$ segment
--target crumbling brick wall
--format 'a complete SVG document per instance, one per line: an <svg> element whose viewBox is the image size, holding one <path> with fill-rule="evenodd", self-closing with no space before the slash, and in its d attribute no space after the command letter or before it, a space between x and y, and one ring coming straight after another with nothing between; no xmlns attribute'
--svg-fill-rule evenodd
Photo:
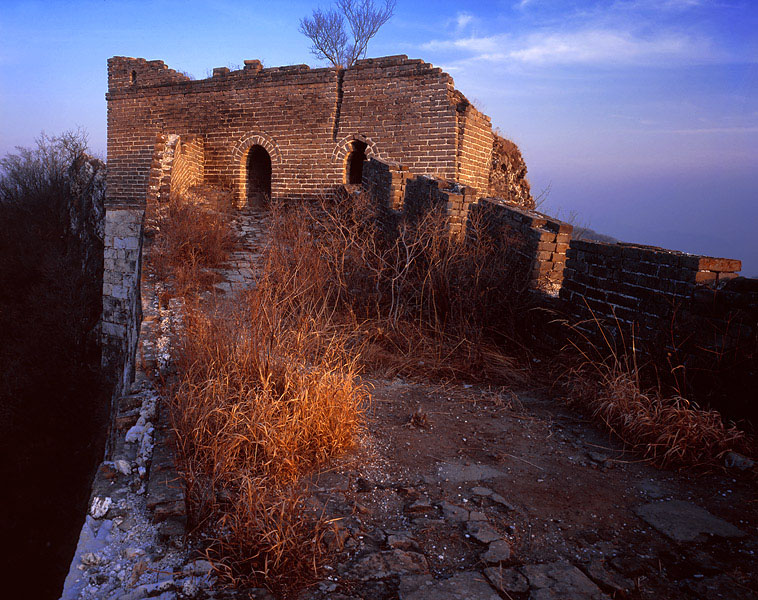
<svg viewBox="0 0 758 600"><path fill-rule="evenodd" d="M672 312L693 297L697 284L722 282L734 277L741 268L740 260L719 259L688 254L656 247L622 243L613 244L580 240L573 240L570 245L561 294L571 308L572 313L580 320L594 316L635 327L635 334L639 340L654 340L671 316Z"/></svg>
<svg viewBox="0 0 758 600"><path fill-rule="evenodd" d="M183 194L191 187L202 184L204 176L204 147L202 137L198 136L185 136L180 138L175 151L170 183L170 189L171 193Z"/></svg>
<svg viewBox="0 0 758 600"><path fill-rule="evenodd" d="M456 90L453 94L453 99L456 103L456 110L458 134L458 144L456 156L456 181L476 189L481 195L485 195L488 189L494 139L490 119L471 105L465 97Z"/></svg>
<svg viewBox="0 0 758 600"><path fill-rule="evenodd" d="M731 416L757 418L758 409L744 391L753 389L758 372L758 280L737 277L742 263L738 260L701 256L655 247L621 243L614 244L575 240L570 244L560 297L575 323L603 348L609 344L618 352L638 351L644 363L652 363L662 377L675 381L682 394L697 389L698 397L713 402Z"/></svg>
<svg viewBox="0 0 758 600"><path fill-rule="evenodd" d="M535 208L535 201L531 194L530 184L526 177L527 173L527 167L520 150L515 143L495 133L493 143L491 166L488 185L488 196L502 199L530 210Z"/></svg>
<svg viewBox="0 0 758 600"><path fill-rule="evenodd" d="M467 233L470 215L474 215L489 233L511 247L528 265L529 280L524 283L534 288L555 293L560 286L573 226L529 209L495 198L480 199L476 189L439 178L414 174L403 165L372 158L364 164L363 179L363 188L379 205L413 219L433 209L442 209L449 219L451 235L463 235Z"/></svg>
<svg viewBox="0 0 758 600"><path fill-rule="evenodd" d="M452 77L423 61L399 56L362 60L348 70L310 69L304 65L263 69L258 61L247 61L244 70L215 69L214 77L196 82L166 67L162 62L120 57L109 59L108 124L108 195L114 201L144 200L157 139L162 135L194 136L202 146L203 176L206 183L234 189L241 202L247 197L246 158L251 146L261 145L271 159L271 195L278 199L312 197L331 187L346 183L346 161L356 141L365 144L366 155L400 162L412 170L460 182L484 192L487 188L493 139L489 119L474 108L455 90Z"/></svg>
<svg viewBox="0 0 758 600"><path fill-rule="evenodd" d="M555 294L561 286L567 251L573 230L572 225L530 209L524 208L497 198L486 198L480 200L473 208L487 222L501 230L505 236L512 236L518 243L513 246L530 265L530 285L534 288Z"/></svg>

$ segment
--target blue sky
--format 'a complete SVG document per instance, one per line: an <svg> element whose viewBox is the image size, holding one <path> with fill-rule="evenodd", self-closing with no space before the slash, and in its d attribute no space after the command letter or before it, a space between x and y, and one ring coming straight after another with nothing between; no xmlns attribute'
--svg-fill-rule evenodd
<svg viewBox="0 0 758 600"><path fill-rule="evenodd" d="M414 2L399 0L395 16L369 46L369 55L406 54L441 66L455 78L456 86L493 118L493 124L522 147L535 193L548 189L542 209L565 217L576 213L578 222L628 241L655 244L693 252L741 258L747 275L758 275L758 13L758 3L751 0L506 0L490 2ZM215 66L240 66L245 58L260 58L266 66L304 63L320 65L310 54L308 42L298 31L298 23L318 2L195 1L155 2L100 1L34 2L4 0L0 13L0 153L11 151L15 145L30 145L38 132L57 133L79 125L87 129L94 150L105 155L106 58L118 54L164 60L169 66L203 79Z"/></svg>

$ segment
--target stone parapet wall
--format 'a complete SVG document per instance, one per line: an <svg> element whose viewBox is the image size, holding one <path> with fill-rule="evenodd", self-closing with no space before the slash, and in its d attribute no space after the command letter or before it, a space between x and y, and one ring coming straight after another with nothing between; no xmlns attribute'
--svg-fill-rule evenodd
<svg viewBox="0 0 758 600"><path fill-rule="evenodd" d="M485 198L477 203L475 210L487 222L500 228L505 236L514 236L517 243L513 245L523 257L530 262L530 280L532 287L552 292L557 291L562 282L566 256L574 227L569 224L535 211L520 207L501 199Z"/></svg>
<svg viewBox="0 0 758 600"><path fill-rule="evenodd" d="M730 416L756 419L756 405L744 392L753 389L758 372L758 280L738 277L741 264L739 260L700 256L654 247L620 243L614 244L576 240L571 242L560 295L565 310L576 325L605 351L609 345L617 353L633 350L666 380L675 383L682 394L693 390Z"/></svg>
<svg viewBox="0 0 758 600"><path fill-rule="evenodd" d="M609 319L637 327L635 333L641 339L651 340L660 332L662 320L670 320L672 312L693 296L697 284L715 284L736 277L741 267L741 261L700 256L654 247L620 243L614 244L574 240L569 248L561 295L577 318L584 319L594 315L601 319Z"/></svg>
<svg viewBox="0 0 758 600"><path fill-rule="evenodd" d="M105 371L114 379L117 395L127 388L134 376L136 350L141 319L140 289L144 209L126 205L109 205L106 210L105 221L102 330L102 364Z"/></svg>

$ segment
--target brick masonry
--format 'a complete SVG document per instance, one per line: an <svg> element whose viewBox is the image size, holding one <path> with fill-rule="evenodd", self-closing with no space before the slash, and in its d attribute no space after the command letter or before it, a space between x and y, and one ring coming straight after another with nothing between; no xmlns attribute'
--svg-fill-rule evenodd
<svg viewBox="0 0 758 600"><path fill-rule="evenodd" d="M333 68L311 69L304 65L263 69L257 61L247 61L244 70L216 69L212 78L194 81L166 67L161 61L116 57L109 59L108 124L108 196L111 201L132 202L145 198L155 149L162 141L159 136L180 135L183 145L197 143L192 152L197 162L202 155L204 182L233 189L241 202L247 198L246 160L252 145L263 146L271 160L271 194L275 199L313 197L331 187L346 183L346 162L354 141L366 143L366 155L401 162L414 172L432 174L468 185L484 193L489 182L493 137L489 118L478 111L456 90L451 77L432 65L402 56L362 60L343 72Z"/></svg>
<svg viewBox="0 0 758 600"><path fill-rule="evenodd" d="M519 242L514 246L530 265L530 286L548 292L555 292L560 288L567 254L574 226L533 210L526 209L497 198L486 198L481 200L472 208L477 211L490 223L495 226L507 236L514 236Z"/></svg>
<svg viewBox="0 0 758 600"><path fill-rule="evenodd" d="M496 198L480 198L474 188L427 175L415 175L405 167L397 163L371 158L365 163L363 171L363 187L379 205L395 213L413 217L435 208L443 210L450 220L450 231L452 235L464 235L468 229L467 225L471 214L482 220L485 226L505 243L509 244L529 263L530 283L533 288L555 293L561 284L566 255L573 229L571 225L545 215Z"/></svg>
<svg viewBox="0 0 758 600"><path fill-rule="evenodd" d="M451 233L467 232L467 221L475 215L499 239L518 252L530 267L529 285L534 289L560 297L558 304L571 320L586 332L597 333L596 324L609 324L611 333L621 327L627 343L634 339L635 347L652 355L663 350L676 363L688 367L690 376L720 368L717 363L740 364L740 360L750 362L758 353L758 280L737 277L742 265L739 260L701 256L655 247L622 243L611 244L572 239L573 227L569 224L498 198L477 198L476 190L438 178L416 175L400 164L372 158L365 163L363 184L366 191L393 215L413 215L435 208L444 208L451 220Z"/></svg>
<svg viewBox="0 0 758 600"><path fill-rule="evenodd" d="M602 319L610 319L628 325L635 325L637 338L652 340L661 329L661 320L669 319L673 310L692 298L699 284L715 284L736 277L741 265L739 260L709 258L655 247L620 243L614 244L576 240L571 243L560 296L568 303L577 318L588 318L593 314Z"/></svg>

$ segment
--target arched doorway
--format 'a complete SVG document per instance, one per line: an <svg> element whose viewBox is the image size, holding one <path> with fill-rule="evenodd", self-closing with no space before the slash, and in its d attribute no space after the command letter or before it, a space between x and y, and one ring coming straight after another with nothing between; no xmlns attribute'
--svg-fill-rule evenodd
<svg viewBox="0 0 758 600"><path fill-rule="evenodd" d="M354 140L351 144L351 150L346 159L346 175L345 179L347 184L358 185L362 184L362 177L363 163L366 158L366 154L367 144L359 140Z"/></svg>
<svg viewBox="0 0 758 600"><path fill-rule="evenodd" d="M252 145L249 150L246 164L247 178L246 176L247 199L248 204L255 205L260 205L270 200L271 196L271 186L272 168L271 157L263 146L259 145Z"/></svg>

